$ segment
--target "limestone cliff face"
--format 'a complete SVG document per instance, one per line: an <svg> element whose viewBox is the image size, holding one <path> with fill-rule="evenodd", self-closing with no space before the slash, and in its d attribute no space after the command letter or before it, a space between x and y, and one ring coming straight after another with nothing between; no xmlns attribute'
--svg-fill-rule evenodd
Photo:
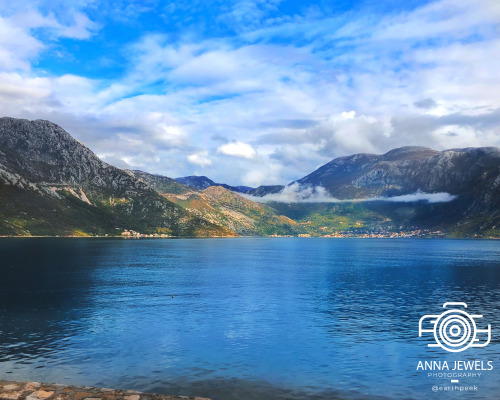
<svg viewBox="0 0 500 400"><path fill-rule="evenodd" d="M133 194L148 189L147 184L136 177L131 173L112 166L100 160L92 151L72 137L59 126L48 121L42 120L29 121L24 119L0 118L0 161L2 169L14 174L22 175L24 179L41 186L52 187L56 185L64 185L91 190L104 189L111 189L127 194Z"/></svg>

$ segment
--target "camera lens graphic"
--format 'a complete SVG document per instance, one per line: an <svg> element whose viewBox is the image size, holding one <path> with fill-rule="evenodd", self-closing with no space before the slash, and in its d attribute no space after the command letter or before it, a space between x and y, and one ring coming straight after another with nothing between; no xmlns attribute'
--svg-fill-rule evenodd
<svg viewBox="0 0 500 400"><path fill-rule="evenodd" d="M470 346L474 342L476 334L476 328L474 319L467 313L461 310L449 310L439 316L435 324L435 331L434 331L436 340L441 346L452 352L459 352L464 350Z"/></svg>

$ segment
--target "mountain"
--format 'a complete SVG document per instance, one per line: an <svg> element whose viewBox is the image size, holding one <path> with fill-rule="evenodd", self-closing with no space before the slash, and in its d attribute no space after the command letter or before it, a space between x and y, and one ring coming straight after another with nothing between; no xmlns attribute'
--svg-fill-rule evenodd
<svg viewBox="0 0 500 400"><path fill-rule="evenodd" d="M185 185L176 181L175 179L160 175L147 173L142 171L134 170L129 172L133 173L137 178L138 178L150 185L154 189L158 192L163 193L181 194L191 192L192 188Z"/></svg>
<svg viewBox="0 0 500 400"><path fill-rule="evenodd" d="M247 194L254 196L261 197L268 194L275 194L280 192L286 187L282 185L263 185L248 191Z"/></svg>
<svg viewBox="0 0 500 400"><path fill-rule="evenodd" d="M295 221L278 213L274 209L250 200L233 191L221 186L209 186L202 190L187 186L164 176L150 174L139 171L133 171L167 199L182 207L192 214L217 225L222 226L241 235L293 235L305 232Z"/></svg>
<svg viewBox="0 0 500 400"><path fill-rule="evenodd" d="M193 188L201 190L205 189L211 186L217 186L214 181L205 176L187 176L185 177L181 177L175 178L176 181L182 184L190 187Z"/></svg>
<svg viewBox="0 0 500 400"><path fill-rule="evenodd" d="M490 208L498 208L500 184L500 150L495 147L455 149L438 151L422 147L401 147L382 155L360 154L335 159L296 182L301 186L322 186L333 196L341 199L383 196L393 196L413 193L420 191L429 193L446 192L454 195L465 196L477 202L476 206Z"/></svg>
<svg viewBox="0 0 500 400"><path fill-rule="evenodd" d="M393 227L408 229L412 227L423 227L431 229L440 229L454 235L488 235L500 231L500 150L495 147L469 148L438 151L423 147L402 147L388 152L382 155L368 154L358 154L334 159L303 178L293 182L287 186L300 190L318 191L320 187L325 189L327 194L335 198L345 200L378 197L391 197L419 193L447 193L456 197L454 201L430 203L419 201L417 195L414 201L385 201L363 202L350 210L351 220L357 217L360 226L379 226L377 221L385 221ZM300 220L304 218L321 220L330 218L334 214L349 209L349 205L339 203L327 205L303 205L288 207L277 204L272 204L274 208L288 216ZM264 190L254 195L261 196L274 192L271 190Z"/></svg>
<svg viewBox="0 0 500 400"><path fill-rule="evenodd" d="M247 186L231 186L226 184L220 183L216 183L207 177L205 176L189 176L183 177L175 178L175 181L187 186L197 189L202 190L214 186L218 186L223 187L234 192L243 193L247 193L254 189Z"/></svg>
<svg viewBox="0 0 500 400"><path fill-rule="evenodd" d="M182 236L291 235L303 233L329 237L338 233L355 234L410 232L466 237L500 237L500 149L493 147L456 149L438 151L421 147L402 147L382 155L360 154L335 159L286 187L277 185L256 188L221 186L206 177L185 177L177 180L140 171L123 170L103 162L89 149L58 126L48 121L0 118L0 235L101 235L116 236L133 231L149 235ZM310 195L319 194L323 202L297 202L290 204L279 202L256 203L250 199L272 193L279 198L280 192L293 190ZM421 200L430 193L440 198L435 201ZM248 191L244 196L237 191Z"/></svg>
<svg viewBox="0 0 500 400"><path fill-rule="evenodd" d="M119 235L124 229L149 234L160 234L176 236L235 236L234 232L205 220L164 198L137 174L114 167L102 161L90 150L72 137L60 127L48 121L40 120L30 121L22 119L0 118L0 235Z"/></svg>
<svg viewBox="0 0 500 400"><path fill-rule="evenodd" d="M168 199L183 207L191 213L196 215L214 224L222 226L241 235L270 235L274 234L285 235L295 235L304 231L296 222L289 218L279 214L273 209L263 204L259 204L241 196L234 192L220 186L211 186L203 190L180 194L174 194L164 193L164 196Z"/></svg>

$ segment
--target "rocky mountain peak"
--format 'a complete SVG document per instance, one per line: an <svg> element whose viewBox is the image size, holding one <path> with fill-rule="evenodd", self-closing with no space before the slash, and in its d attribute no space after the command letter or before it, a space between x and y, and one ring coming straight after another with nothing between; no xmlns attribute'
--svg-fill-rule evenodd
<svg viewBox="0 0 500 400"><path fill-rule="evenodd" d="M88 148L73 137L58 125L46 120L29 120L4 117L0 119L0 147L4 155L0 155L0 162L9 173L20 174L33 183L48 185L52 184L88 188L112 188L116 190L132 191L147 189L147 184L140 180L136 179L134 175L103 162Z"/></svg>
<svg viewBox="0 0 500 400"><path fill-rule="evenodd" d="M405 146L400 148L392 149L380 157L387 161L406 160L415 159L419 159L428 158L439 154L439 152L430 148L426 147L416 146Z"/></svg>
<svg viewBox="0 0 500 400"><path fill-rule="evenodd" d="M6 157L4 161L10 168L17 171L22 170L33 182L47 182L80 185L91 179L96 179L102 170L110 168L108 164L101 161L92 151L72 137L66 131L56 124L43 120L30 121L25 119L0 118L0 147L10 153L10 157ZM22 153L22 158L14 156Z"/></svg>

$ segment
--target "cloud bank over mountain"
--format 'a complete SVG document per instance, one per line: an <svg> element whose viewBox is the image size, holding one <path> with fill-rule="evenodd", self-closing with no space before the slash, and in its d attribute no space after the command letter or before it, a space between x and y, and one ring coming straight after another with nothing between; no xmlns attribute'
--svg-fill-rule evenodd
<svg viewBox="0 0 500 400"><path fill-rule="evenodd" d="M293 183L284 188L281 192L268 194L261 197L243 194L243 196L248 198L256 202L265 203L269 202L290 203L338 203L367 202L378 201L407 203L420 201L424 201L428 203L446 203L454 200L458 197L445 192L433 193L427 193L419 191L409 194L394 196L381 196L365 198L343 199L339 199L329 195L325 188L318 186L302 186L297 183Z"/></svg>
<svg viewBox="0 0 500 400"><path fill-rule="evenodd" d="M65 127L111 164L172 176L207 175L230 184L260 185L289 182L335 157L360 152L380 153L405 145L423 145L438 149L473 146L500 146L498 123L500 119L500 3L487 0L394 2L390 5L367 2L344 6L305 1L294 5L284 1L166 2L155 0L141 2L121 0L112 4L99 0L74 2L31 0L23 2L0 1L0 106L4 115L33 119L46 118Z"/></svg>

